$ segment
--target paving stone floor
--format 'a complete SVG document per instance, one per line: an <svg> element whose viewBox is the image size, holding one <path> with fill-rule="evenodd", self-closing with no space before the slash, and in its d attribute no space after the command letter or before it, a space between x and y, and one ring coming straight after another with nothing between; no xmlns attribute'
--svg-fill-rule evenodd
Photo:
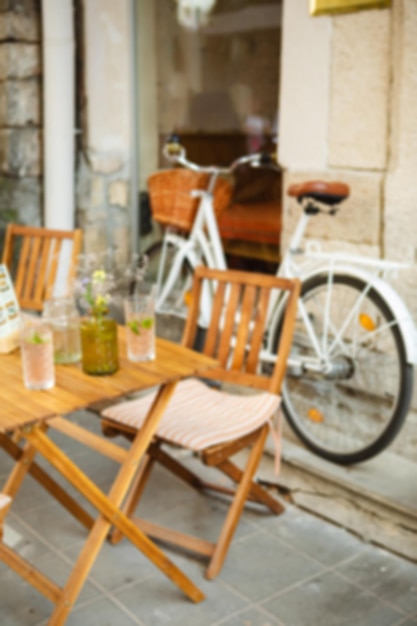
<svg viewBox="0 0 417 626"><path fill-rule="evenodd" d="M67 622L68 626L274 626L417 626L417 565L360 540L345 530L327 523L286 503L286 512L277 518L255 507L246 509L222 572L213 582L204 579L204 560L176 551L166 550L170 557L191 577L207 596L204 602L194 605L148 561L125 541L116 546L105 545ZM86 537L85 530L29 477L21 490L7 519L5 541L59 583L64 583ZM225 509L225 502L214 496L200 495L173 478L162 469L156 469L142 502L140 512L155 521L171 523L178 529L202 535L209 540L214 538ZM0 563L0 626L40 626L46 624L53 605L4 565ZM56 438L71 457L104 489L109 489L117 468L116 464L57 434ZM73 420L98 431L98 418L86 412L73 414ZM0 454L0 478L5 479L12 464L5 454ZM190 457L185 460L192 465L196 462Z"/></svg>

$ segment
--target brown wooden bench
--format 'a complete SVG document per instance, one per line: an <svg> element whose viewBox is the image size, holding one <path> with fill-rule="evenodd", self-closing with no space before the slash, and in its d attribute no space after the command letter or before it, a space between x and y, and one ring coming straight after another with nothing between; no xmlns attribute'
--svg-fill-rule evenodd
<svg viewBox="0 0 417 626"><path fill-rule="evenodd" d="M281 174L274 170L245 167L240 169L235 181L234 191L231 202L218 218L220 233L227 253L278 262L280 257L279 252L282 207L281 198Z"/></svg>

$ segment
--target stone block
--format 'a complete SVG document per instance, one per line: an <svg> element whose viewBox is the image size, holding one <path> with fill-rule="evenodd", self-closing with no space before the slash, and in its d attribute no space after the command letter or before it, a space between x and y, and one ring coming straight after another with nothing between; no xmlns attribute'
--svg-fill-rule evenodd
<svg viewBox="0 0 417 626"><path fill-rule="evenodd" d="M90 203L91 181L91 174L89 165L83 153L81 153L79 159L79 163L76 175L76 191L77 205L80 211L80 214L89 209Z"/></svg>
<svg viewBox="0 0 417 626"><path fill-rule="evenodd" d="M384 245L388 257L400 261L417 263L417 234L415 228L411 227L415 222L417 198L417 190L414 183L415 172L404 169L389 173L386 179L385 192L384 237Z"/></svg>
<svg viewBox="0 0 417 626"><path fill-rule="evenodd" d="M0 13L8 11L12 11L16 13L30 13L39 14L40 10L40 5L39 0L0 0Z"/></svg>
<svg viewBox="0 0 417 626"><path fill-rule="evenodd" d="M95 175L92 170L90 164L87 160L84 155L81 154L78 169L76 175L76 188L77 204L79 208L87 214L95 213L99 207L105 207L105 181L104 177Z"/></svg>
<svg viewBox="0 0 417 626"><path fill-rule="evenodd" d="M415 183L415 174L417 167L417 118L415 114L415 103L417 99L417 40L415 36L417 29L417 3L411 0L393 4L393 52L392 56L393 72L393 92L391 117L390 158L384 191L385 205L383 231L385 257L410 264L410 268L398 274L397 289L411 310L413 316L417 321L417 233L414 227L416 215L415 208L417 204L417 189Z"/></svg>
<svg viewBox="0 0 417 626"><path fill-rule="evenodd" d="M393 67L393 91L391 121L390 148L390 160L389 169L409 170L410 184L414 185L415 172L417 165L417 121L415 113L415 104L417 96L417 74L415 70L417 63L417 40L415 35L417 31L417 3L412 0L404 0L402 3L393 3L394 43L392 59Z"/></svg>
<svg viewBox="0 0 417 626"><path fill-rule="evenodd" d="M38 44L22 43L8 43L0 43L0 80L5 80L8 78L28 78L40 75L41 71L40 46Z"/></svg>
<svg viewBox="0 0 417 626"><path fill-rule="evenodd" d="M106 154L90 151L88 155L89 160L91 164L92 169L95 173L102 174L112 174L120 171L124 166L125 162L122 156L118 154L110 153L106 153Z"/></svg>
<svg viewBox="0 0 417 626"><path fill-rule="evenodd" d="M41 219L42 209L41 202L41 183L39 179L35 178L15 179L17 178L0 177L0 221L4 223L14 221L34 225L41 225Z"/></svg>
<svg viewBox="0 0 417 626"><path fill-rule="evenodd" d="M7 93L7 82L0 82L0 124L4 126L7 125L8 98Z"/></svg>
<svg viewBox="0 0 417 626"><path fill-rule="evenodd" d="M109 186L109 200L110 204L115 205L126 208L128 203L128 186L126 181L122 180L117 180L112 182Z"/></svg>
<svg viewBox="0 0 417 626"><path fill-rule="evenodd" d="M0 126L13 126L40 125L41 119L40 86L38 79L29 79L25 80L8 80L0 83Z"/></svg>
<svg viewBox="0 0 417 626"><path fill-rule="evenodd" d="M301 169L326 167L328 151L327 141L328 129L328 98L331 69L331 54L332 20L326 16L311 19L304 0L288 0L282 3L283 10L282 39L280 71L279 120L279 161L286 167ZM274 62L278 65L278 60L268 59L268 63Z"/></svg>
<svg viewBox="0 0 417 626"><path fill-rule="evenodd" d="M90 207L89 210L85 211L85 223L89 226L94 226L94 224L98 224L102 222L109 223L108 216L108 211L106 207L98 207L94 209Z"/></svg>
<svg viewBox="0 0 417 626"><path fill-rule="evenodd" d="M417 232L410 225L415 224L415 209L417 202L417 191L415 183L415 174L417 166L417 119L415 113L415 104L417 97L417 76L415 69L417 62L417 41L415 35L417 27L417 4L411 0L406 0L399 7L395 4L394 17L394 31L396 35L393 59L393 72L395 95L393 102L391 143L390 147L391 155L385 188L385 204L384 243L388 257L417 264Z"/></svg>
<svg viewBox="0 0 417 626"><path fill-rule="evenodd" d="M329 166L369 169L382 169L386 166L388 134L388 113L390 81L391 12L387 10L361 12L334 18L333 23L329 125Z"/></svg>
<svg viewBox="0 0 417 626"><path fill-rule="evenodd" d="M0 129L0 170L2 173L21 177L37 177L41 175L41 134L38 129L28 128L26 129Z"/></svg>
<svg viewBox="0 0 417 626"><path fill-rule="evenodd" d="M89 225L82 225L82 219L80 225L83 230L83 248L85 253L90 254L99 253L109 248L109 242L106 222L104 221Z"/></svg>
<svg viewBox="0 0 417 626"><path fill-rule="evenodd" d="M113 230L113 242L115 253L115 260L118 265L124 265L128 263L130 256L130 232L128 224L116 226Z"/></svg>
<svg viewBox="0 0 417 626"><path fill-rule="evenodd" d="M104 182L103 178L98 176L94 176L91 181L90 198L90 202L92 207L97 207L102 205L104 201Z"/></svg>
<svg viewBox="0 0 417 626"><path fill-rule="evenodd" d="M40 40L40 19L36 14L24 13L17 13L9 11L5 13L0 13L0 41L9 41L13 40L17 41L34 42Z"/></svg>
<svg viewBox="0 0 417 626"><path fill-rule="evenodd" d="M382 215L381 203L382 175L378 173L354 173L350 171L342 171L334 172L330 170L323 172L286 172L284 176L283 219L284 237L283 241L287 242L294 230L302 209L295 199L287 196L285 191L290 184L309 180L342 181L350 186L351 194L341 205L340 209L336 216L320 215L314 216L311 220L306 235L311 239L321 239L327 241L340 241L374 247L379 247L381 243L380 239Z"/></svg>
<svg viewBox="0 0 417 626"><path fill-rule="evenodd" d="M129 218L128 213L125 208L117 205L109 205L107 209L108 211L108 218L113 227L114 226L122 224L126 224Z"/></svg>

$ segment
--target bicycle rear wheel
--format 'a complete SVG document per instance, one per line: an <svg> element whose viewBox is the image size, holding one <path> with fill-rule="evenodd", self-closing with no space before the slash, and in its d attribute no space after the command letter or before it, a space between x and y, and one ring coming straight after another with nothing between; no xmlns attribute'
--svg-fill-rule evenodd
<svg viewBox="0 0 417 626"><path fill-rule="evenodd" d="M327 370L318 360L304 323L298 315L289 366L283 388L283 409L291 427L308 448L325 459L341 464L357 463L373 457L388 446L401 428L409 407L413 386L412 366L407 364L404 343L389 305L376 290L371 288L362 280L348 275L334 275L330 289L327 274L312 277L302 285L301 300L327 362Z"/></svg>

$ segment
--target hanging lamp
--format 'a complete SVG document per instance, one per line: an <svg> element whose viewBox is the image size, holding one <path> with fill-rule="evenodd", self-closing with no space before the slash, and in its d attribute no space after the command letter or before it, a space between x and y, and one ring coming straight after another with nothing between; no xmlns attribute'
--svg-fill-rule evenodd
<svg viewBox="0 0 417 626"><path fill-rule="evenodd" d="M216 4L216 0L177 0L177 18L180 25L189 30L197 30L208 23L210 13Z"/></svg>

